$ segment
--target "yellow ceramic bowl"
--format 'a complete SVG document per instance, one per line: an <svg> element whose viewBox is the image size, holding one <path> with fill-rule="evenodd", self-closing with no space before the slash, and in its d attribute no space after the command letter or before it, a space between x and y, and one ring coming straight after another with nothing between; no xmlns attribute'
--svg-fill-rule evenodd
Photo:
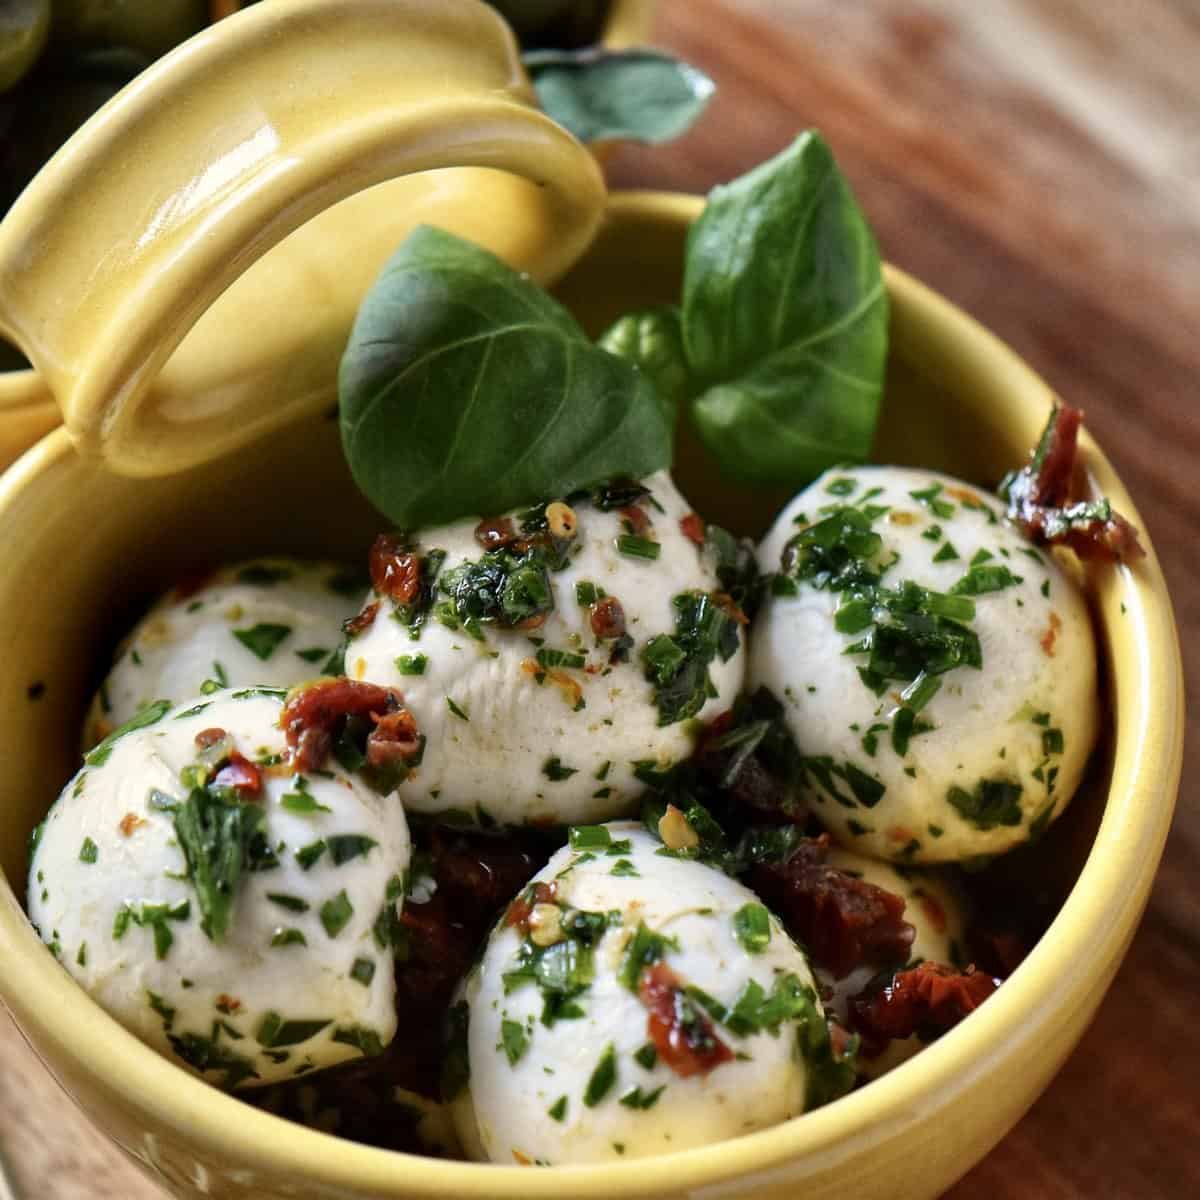
<svg viewBox="0 0 1200 1200"><path fill-rule="evenodd" d="M361 1147L271 1117L199 1082L137 1041L86 998L40 943L22 914L27 834L73 769L83 709L113 641L141 600L201 555L216 562L263 550L347 556L362 555L379 523L350 485L331 420L309 417L216 463L151 481L118 478L77 456L62 429L47 436L0 480L0 538L7 568L0 576L0 764L0 864L0 993L38 1054L99 1126L180 1196L493 1200L721 1197L767 1200L935 1196L988 1151L1026 1110L1076 1043L1112 978L1141 913L1167 831L1179 776L1183 709L1180 662L1169 600L1153 549L1137 567L1098 570L1089 583L1108 682L1112 734L1087 787L1034 854L1011 856L1010 868L1032 871L1066 897L1056 921L1028 959L981 1010L914 1060L855 1094L782 1126L705 1149L611 1166L528 1170L437 1161ZM949 470L986 485L1023 458L1046 418L1051 396L1045 385L1005 347L962 313L902 272L888 270L893 325L888 384L876 458ZM598 240L558 291L594 332L620 310L677 296L684 236L701 203L693 197L631 194L613 198ZM703 513L751 532L764 528L776 498L736 491L711 475L684 434L678 473L684 490ZM1101 451L1085 436L1082 451L1091 483L1137 523L1134 505Z"/></svg>
<svg viewBox="0 0 1200 1200"><path fill-rule="evenodd" d="M538 211L536 186L518 178L461 167L453 176L444 171L435 182L413 178L392 183L385 203L379 195L358 197L308 228L308 241L290 247L290 259L274 259L234 291L242 301L236 323L243 326L261 319L263 294L282 293L320 277L327 294L325 310L310 315L306 326L280 331L270 319L260 324L259 340L263 353L277 360L301 361L299 373L318 380L317 391L324 391L338 353L333 343L344 338L346 319L327 297L336 290L361 296L380 265L360 249L374 243L383 255L418 221L429 218L487 241L493 249L542 277L557 273L545 254L558 246L567 258L574 257L568 239L544 237L545 216ZM40 436L61 422L59 406L46 378L33 369L5 370L0 366L0 470L4 469ZM242 398L262 386L252 364L225 359L218 348L225 341L221 329L215 331L216 351L202 328L173 367L189 381L202 375L216 413L242 388ZM651 33L655 0L612 0L599 43L615 50L646 43ZM507 63L493 55L491 87L518 90L524 83L514 57ZM347 276L341 253L332 264L321 262L321 245L358 243L348 256L363 265L360 274ZM210 107L221 115L246 109L209 86ZM471 43L450 75L465 79L469 55L486 58L491 48ZM488 233L479 213L491 208L511 214L507 224ZM396 82L415 82L414 91L429 87L421 72L397 70ZM178 110L168 103L161 105L172 138L179 138ZM321 369L305 373L305 359L320 356L322 344L330 347ZM212 6L215 16L230 16L244 5L238 0ZM219 152L198 134L194 139L198 155L211 158ZM225 153L236 152L239 131L231 127ZM442 69L427 53L425 77ZM177 65L170 89L181 87L183 71ZM311 68L302 61L294 66L311 82ZM223 70L208 66L208 80L222 78ZM328 105L322 117L328 123L334 116ZM127 214L124 199L116 207ZM200 448L199 435L189 441ZM218 119L206 112L204 122ZM293 394L302 390L298 379Z"/></svg>

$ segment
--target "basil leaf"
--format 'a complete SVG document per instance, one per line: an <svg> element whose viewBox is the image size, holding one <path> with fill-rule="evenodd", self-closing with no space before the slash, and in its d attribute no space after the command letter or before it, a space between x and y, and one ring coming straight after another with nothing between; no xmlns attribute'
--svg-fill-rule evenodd
<svg viewBox="0 0 1200 1200"><path fill-rule="evenodd" d="M399 248L361 306L339 372L341 431L346 458L359 489L397 526L409 528L445 523L466 516L515 508L547 496L564 495L615 475L644 476L671 464L672 428L650 382L625 362L592 345L567 311L538 287L485 250L432 227L420 227Z"/></svg>
<svg viewBox="0 0 1200 1200"><path fill-rule="evenodd" d="M623 138L654 144L668 141L685 133L703 111L716 88L712 80L700 70L665 53L640 49L613 51L591 48L580 50L541 50L528 52L522 57L544 112L584 142Z"/></svg>
<svg viewBox="0 0 1200 1200"><path fill-rule="evenodd" d="M676 306L634 312L622 317L597 340L601 347L629 361L649 378L660 398L669 405L668 419L672 420L677 407L687 395L689 376L683 344L681 312Z"/></svg>
<svg viewBox="0 0 1200 1200"><path fill-rule="evenodd" d="M732 183L715 189L689 234L683 292L683 341L694 382L693 419L704 443L727 473L753 482L800 485L833 464L866 457L878 415L887 345L887 302L875 239L826 143L817 133L805 132L788 149Z"/></svg>

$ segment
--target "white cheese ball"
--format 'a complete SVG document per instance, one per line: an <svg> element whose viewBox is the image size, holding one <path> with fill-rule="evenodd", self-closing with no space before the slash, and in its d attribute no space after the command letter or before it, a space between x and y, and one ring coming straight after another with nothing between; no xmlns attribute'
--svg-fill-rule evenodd
<svg viewBox="0 0 1200 1200"><path fill-rule="evenodd" d="M279 696L222 691L185 708L147 710L148 724L99 745L50 811L30 866L29 915L64 966L103 1008L151 1046L224 1086L266 1084L382 1049L395 1032L393 959L387 936L377 940L372 928L386 908L397 907L411 851L405 815L396 796L382 797L331 763L328 774L300 777L278 769L262 773L263 847L278 865L240 873L224 938L215 942L202 930L201 888L190 879L173 812L164 807L189 797L180 772L199 760L198 733L222 729L247 760L283 755Z"/></svg>
<svg viewBox="0 0 1200 1200"><path fill-rule="evenodd" d="M733 1032L726 1022L713 1022L716 1035L737 1057L685 1078L648 1053L648 1009L619 976L640 926L669 939L663 961L683 985L699 988L730 1012L755 984L765 997L786 986L807 990L809 1015L824 1028L824 1020L804 955L749 889L708 865L658 854L661 844L633 821L606 825L613 844L586 852L563 847L533 881L555 885L554 903L535 907L529 934L503 920L493 932L481 962L465 984L469 1083L452 1105L460 1139L471 1158L498 1162L571 1164L651 1155L708 1144L772 1125L804 1112L812 1074L799 1047L803 1018L795 1013L774 1030ZM579 1015L544 1023L547 993L537 980L513 986L511 974L538 942L552 938L555 923L570 925L571 910L611 916L591 955L591 981L573 1000ZM761 917L763 938L750 953L736 931L748 906Z"/></svg>
<svg viewBox="0 0 1200 1200"><path fill-rule="evenodd" d="M478 823L549 825L596 821L628 813L641 789L634 776L633 763L649 759L661 768L688 757L694 747L695 721L685 719L663 725L640 653L652 637L676 633L674 597L687 592L712 593L720 589L712 559L682 532L679 522L692 511L664 471L644 481L651 495L638 503L653 525L644 535L660 547L655 560L620 552L617 541L626 533L619 511L602 511L586 501L575 506L576 532L566 567L549 573L555 607L540 627L523 631L483 623L480 641L461 629L450 629L431 613L416 642L393 616L396 605L385 597L371 626L350 643L345 662L348 676L399 689L427 740L422 763L399 788L410 811ZM620 602L633 644L625 661L610 666L611 641L600 641L592 631L586 597L596 588ZM478 521L468 520L421 534L420 551L445 550L440 580L465 561L478 561L484 553L474 534ZM704 722L731 705L743 682L745 655L740 645L728 662L716 655L707 668L715 692L696 715ZM538 651L569 653L571 665L542 669ZM423 659L423 674L405 674L396 663L402 657Z"/></svg>
<svg viewBox="0 0 1200 1200"><path fill-rule="evenodd" d="M912 964L924 961L959 967L963 966L966 929L966 909L960 892L934 871L922 871L896 867L835 846L829 853L827 863L906 900L904 919L913 926L915 933L908 960ZM849 1001L866 987L880 971L875 965L863 965L839 980L816 968L815 972L823 990L832 993L827 1003L842 1021L846 1021ZM873 1080L916 1054L925 1045L918 1036L892 1041L880 1056L859 1055L857 1066L861 1076Z"/></svg>
<svg viewBox="0 0 1200 1200"><path fill-rule="evenodd" d="M790 596L776 586L756 619L749 665L750 688L766 687L783 703L788 726L809 763L817 814L837 840L873 857L909 862L945 862L1002 852L1037 835L1062 812L1080 781L1099 726L1096 652L1086 604L1074 581L1047 552L1035 549L1004 517L999 502L950 477L924 470L859 466L827 472L786 506L759 548L759 565L765 572L777 572L789 543L804 528L835 517L838 506L853 506L866 515L882 544L866 565L882 573L881 586L894 594L910 583L975 608L962 622L977 638L982 666L958 665L930 679L941 687L915 715L915 728L906 743L893 739L909 682L892 678L879 682L880 694L859 673L872 659L862 644L898 618L868 602L853 613L852 594L800 580Z"/></svg>
<svg viewBox="0 0 1200 1200"><path fill-rule="evenodd" d="M221 687L269 686L286 688L318 675L342 640L342 622L354 613L362 577L336 564L269 557L221 567L196 586L184 583L161 597L120 644L113 666L90 706L83 734L86 749L131 718L144 704L163 699L176 703Z"/></svg>

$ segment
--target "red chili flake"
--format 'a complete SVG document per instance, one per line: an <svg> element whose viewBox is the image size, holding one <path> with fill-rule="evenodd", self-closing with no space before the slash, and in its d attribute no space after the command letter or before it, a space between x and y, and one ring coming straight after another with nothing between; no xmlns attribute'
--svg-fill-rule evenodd
<svg viewBox="0 0 1200 1200"><path fill-rule="evenodd" d="M713 596L714 604L737 623L745 626L749 625L749 619L738 604L726 592L715 592Z"/></svg>
<svg viewBox="0 0 1200 1200"><path fill-rule="evenodd" d="M258 766L246 758L239 752L235 750L230 756L229 760L218 772L213 781L215 786L233 789L247 796L259 795L262 788L262 776Z"/></svg>
<svg viewBox="0 0 1200 1200"><path fill-rule="evenodd" d="M522 933L528 933L530 916L537 905L554 903L557 895L557 885L540 881L523 890L510 904L505 915L505 925L517 927Z"/></svg>
<svg viewBox="0 0 1200 1200"><path fill-rule="evenodd" d="M223 993L216 998L215 1005L218 1011L226 1015L234 1014L242 1008L242 1004L240 1000Z"/></svg>
<svg viewBox="0 0 1200 1200"><path fill-rule="evenodd" d="M1104 502L1086 502L1076 490L1078 447L1077 440L1083 417L1083 411L1060 404L1055 407L1027 466L1011 477L1007 485L1008 515L1034 542L1067 545L1081 558L1113 562L1134 560L1144 556L1136 528Z"/></svg>
<svg viewBox="0 0 1200 1200"><path fill-rule="evenodd" d="M415 719L407 707L380 715L373 712L369 714L375 726L366 741L366 752L368 761L372 766L379 767L410 759L421 750L422 742Z"/></svg>
<svg viewBox="0 0 1200 1200"><path fill-rule="evenodd" d="M688 996L681 980L666 964L660 962L644 968L639 980L638 997L648 1010L647 1033L661 1060L680 1077L687 1078L697 1074L706 1074L720 1065L734 1059L734 1053L716 1034L713 1024Z"/></svg>
<svg viewBox="0 0 1200 1200"><path fill-rule="evenodd" d="M1048 656L1053 657L1055 652L1055 645L1058 634L1062 627L1062 621L1056 612L1051 611L1049 618L1049 626L1040 639L1040 645L1044 653Z"/></svg>
<svg viewBox="0 0 1200 1200"><path fill-rule="evenodd" d="M126 837L130 837L136 829L146 823L145 819L138 816L132 812L127 812L119 823L118 828L122 835Z"/></svg>
<svg viewBox="0 0 1200 1200"><path fill-rule="evenodd" d="M947 1031L982 1004L1000 985L1000 980L971 967L961 972L942 964L923 962L916 967L898 972L883 987L871 987L850 1001L850 1023L862 1035L864 1052L870 1057L881 1053L889 1041L905 1039L919 1033L927 1041Z"/></svg>
<svg viewBox="0 0 1200 1200"><path fill-rule="evenodd" d="M372 718L403 710L403 696L396 690L345 678L318 681L294 693L285 704L280 720L290 750L293 769L297 771L314 771L320 769L327 759L340 723L350 717Z"/></svg>
<svg viewBox="0 0 1200 1200"><path fill-rule="evenodd" d="M369 568L372 585L376 592L389 598L399 605L408 605L416 599L420 588L421 576L421 558L410 550L402 537L391 533L384 533L377 536L369 554Z"/></svg>
<svg viewBox="0 0 1200 1200"><path fill-rule="evenodd" d="M506 517L482 519L474 530L475 539L486 552L510 547L518 538L511 518Z"/></svg>
<svg viewBox="0 0 1200 1200"><path fill-rule="evenodd" d="M201 731L197 733L194 740L197 747L201 749L206 749L222 741L227 735L226 731L218 727L213 727Z"/></svg>
<svg viewBox="0 0 1200 1200"><path fill-rule="evenodd" d="M706 525L703 519L695 512L691 512L680 519L679 524L681 531L685 537L692 541L699 547L703 547L706 539Z"/></svg>
<svg viewBox="0 0 1200 1200"><path fill-rule="evenodd" d="M815 839L806 839L787 862L756 864L749 877L750 886L775 910L792 936L807 948L814 963L841 978L863 963L885 966L906 961L915 935L914 927L903 919L904 899L825 862L830 843L827 833Z"/></svg>
<svg viewBox="0 0 1200 1200"><path fill-rule="evenodd" d="M626 632L626 616L622 605L616 597L609 596L593 601L589 609L589 624L594 635L601 639L617 639Z"/></svg>
<svg viewBox="0 0 1200 1200"><path fill-rule="evenodd" d="M173 590L173 598L175 602L181 602L189 599L206 587L213 578L214 572L211 568L191 572L178 581Z"/></svg>
<svg viewBox="0 0 1200 1200"><path fill-rule="evenodd" d="M371 627L377 616L380 606L380 601L374 601L363 608L359 613L343 622L342 628L347 637L354 639Z"/></svg>
<svg viewBox="0 0 1200 1200"><path fill-rule="evenodd" d="M651 520L647 513L638 504L632 504L619 510L620 516L629 523L630 531L636 535L644 534L651 526Z"/></svg>

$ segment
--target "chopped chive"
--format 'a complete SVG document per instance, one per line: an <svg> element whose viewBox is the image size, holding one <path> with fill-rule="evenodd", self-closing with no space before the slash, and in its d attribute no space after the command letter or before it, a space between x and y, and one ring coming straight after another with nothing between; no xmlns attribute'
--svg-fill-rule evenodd
<svg viewBox="0 0 1200 1200"><path fill-rule="evenodd" d="M619 552L624 555L645 560L656 560L661 552L660 544L649 539L630 534L622 534L616 538L616 547Z"/></svg>

